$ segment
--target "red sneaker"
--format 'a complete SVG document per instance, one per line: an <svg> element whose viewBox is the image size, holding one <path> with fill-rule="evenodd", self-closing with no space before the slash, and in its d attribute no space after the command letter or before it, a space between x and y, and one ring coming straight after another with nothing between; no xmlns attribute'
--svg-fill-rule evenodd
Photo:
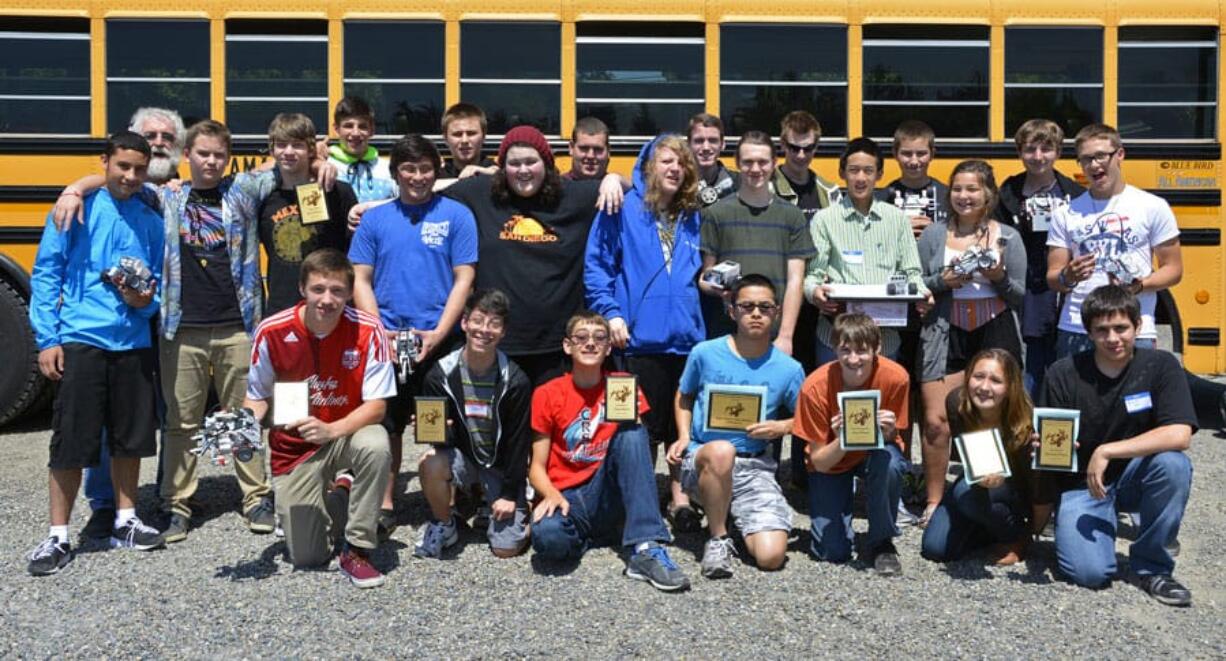
<svg viewBox="0 0 1226 661"><path fill-rule="evenodd" d="M381 586L385 581L385 576L371 564L365 552L352 547L347 547L341 554L339 560L339 568L341 573L348 577L357 588L371 588Z"/></svg>

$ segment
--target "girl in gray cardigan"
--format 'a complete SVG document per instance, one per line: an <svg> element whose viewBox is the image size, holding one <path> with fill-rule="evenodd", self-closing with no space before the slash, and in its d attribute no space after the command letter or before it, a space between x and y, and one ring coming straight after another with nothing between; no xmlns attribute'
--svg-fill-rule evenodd
<svg viewBox="0 0 1226 661"><path fill-rule="evenodd" d="M993 219L993 210L1000 197L991 166L977 159L959 163L952 172L948 205L951 210L949 223L934 223L922 233L918 245L924 283L935 296L935 307L922 318L920 378L924 409L922 453L927 486L927 503L923 523L942 499L949 456L950 431L945 406L947 394L962 384L962 374L968 360L982 349L997 348L1005 350L1021 361L1021 342L1017 322L1025 291L1026 255L1020 236L1014 229ZM991 257L974 258L976 252L991 251Z"/></svg>

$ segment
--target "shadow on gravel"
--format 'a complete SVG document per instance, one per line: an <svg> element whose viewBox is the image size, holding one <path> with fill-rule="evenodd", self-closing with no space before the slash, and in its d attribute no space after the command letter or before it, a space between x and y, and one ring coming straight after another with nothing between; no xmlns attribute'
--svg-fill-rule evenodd
<svg viewBox="0 0 1226 661"><path fill-rule="evenodd" d="M1049 570L1049 563L1047 559L1042 557L1037 557L1033 554L1024 561L1022 567L1023 571L1012 571L1005 575L1008 580L1024 584L1035 585L1048 585L1054 582L1052 574Z"/></svg>
<svg viewBox="0 0 1226 661"><path fill-rule="evenodd" d="M232 474L207 476L199 478L196 493L189 501L192 511L192 529L198 528L228 513L241 510L242 494L235 476ZM157 498L156 485L151 485L154 490L154 497Z"/></svg>
<svg viewBox="0 0 1226 661"><path fill-rule="evenodd" d="M231 581L256 580L263 580L276 574L278 570L278 558L283 556L286 551L285 541L277 541L267 547L260 555L258 559L240 562L233 565L222 565L217 568L214 578L227 579Z"/></svg>
<svg viewBox="0 0 1226 661"><path fill-rule="evenodd" d="M407 552L408 546L399 540L393 539L389 539L380 543L377 549L371 553L371 557L372 563L384 573L389 574L395 571L400 567L401 563L400 559L402 552Z"/></svg>
<svg viewBox="0 0 1226 661"><path fill-rule="evenodd" d="M533 554L530 561L532 567L535 573L544 576L566 576L571 574L579 567L580 561L577 559L572 561L558 562L543 559L540 555Z"/></svg>

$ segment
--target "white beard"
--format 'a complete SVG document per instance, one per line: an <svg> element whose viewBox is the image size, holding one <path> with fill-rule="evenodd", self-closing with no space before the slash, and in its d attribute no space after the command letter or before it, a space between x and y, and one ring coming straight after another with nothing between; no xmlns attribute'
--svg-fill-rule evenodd
<svg viewBox="0 0 1226 661"><path fill-rule="evenodd" d="M180 160L181 160L182 152L176 149L167 154L162 154L154 153L150 161L147 172L148 179L151 183L160 184L170 180L177 173Z"/></svg>

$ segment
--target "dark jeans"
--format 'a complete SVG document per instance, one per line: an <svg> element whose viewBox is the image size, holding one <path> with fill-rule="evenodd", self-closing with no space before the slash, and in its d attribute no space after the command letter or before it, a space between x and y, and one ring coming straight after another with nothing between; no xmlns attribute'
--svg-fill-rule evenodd
<svg viewBox="0 0 1226 661"><path fill-rule="evenodd" d="M646 433L641 425L621 429L611 440L606 457L600 467L587 483L562 491L569 504L569 514L563 515L560 510L532 525L532 542L535 553L551 560L576 560L591 546L616 540L618 527L622 527L621 546L632 547L645 541L667 542L672 540L661 516L650 447Z"/></svg>
<svg viewBox="0 0 1226 661"><path fill-rule="evenodd" d="M1027 518L1021 501L1008 480L1000 487L989 489L970 484L962 477L947 493L931 517L922 537L922 555L928 559L940 562L956 560L973 550L995 543L1010 543L1023 538L1027 533L1026 524Z"/></svg>
<svg viewBox="0 0 1226 661"><path fill-rule="evenodd" d="M907 463L898 447L890 443L884 450L868 451L868 458L853 469L840 474L810 473L808 494L811 520L811 551L818 559L833 562L846 562L851 556L853 539L852 516L854 477L861 476L867 498L868 531L865 540L865 548L873 549L899 535L896 518L901 497L902 476L907 471Z"/></svg>

